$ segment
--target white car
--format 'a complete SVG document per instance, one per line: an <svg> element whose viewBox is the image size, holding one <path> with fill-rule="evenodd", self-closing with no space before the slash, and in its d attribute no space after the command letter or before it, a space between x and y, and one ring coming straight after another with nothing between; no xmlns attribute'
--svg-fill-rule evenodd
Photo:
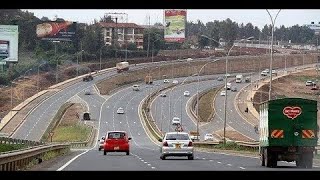
<svg viewBox="0 0 320 180"><path fill-rule="evenodd" d="M185 91L184 94L184 96L190 96L190 92L189 91Z"/></svg>
<svg viewBox="0 0 320 180"><path fill-rule="evenodd" d="M168 79L164 79L163 83L169 83L169 80Z"/></svg>
<svg viewBox="0 0 320 180"><path fill-rule="evenodd" d="M181 123L180 118L176 117L174 117L172 121L172 125L179 125Z"/></svg>
<svg viewBox="0 0 320 180"><path fill-rule="evenodd" d="M265 70L261 72L261 75L264 76L268 76L268 72Z"/></svg>
<svg viewBox="0 0 320 180"><path fill-rule="evenodd" d="M315 83L312 81L307 81L306 84L306 86L313 86Z"/></svg>
<svg viewBox="0 0 320 180"><path fill-rule="evenodd" d="M213 141L214 139L213 134L205 134L204 139L206 141Z"/></svg>
<svg viewBox="0 0 320 180"><path fill-rule="evenodd" d="M137 84L133 85L133 91L139 91L140 89L139 90L139 85L135 85Z"/></svg>
<svg viewBox="0 0 320 180"><path fill-rule="evenodd" d="M178 84L178 80L173 80L172 84L173 83L174 84Z"/></svg>
<svg viewBox="0 0 320 180"><path fill-rule="evenodd" d="M184 132L167 132L164 137L163 139L159 139L159 142L162 142L160 151L161 152L160 159L164 160L169 156L187 156L189 161L194 159L194 150L192 141L190 138L188 133Z"/></svg>
<svg viewBox="0 0 320 180"><path fill-rule="evenodd" d="M124 109L121 107L119 107L117 111L117 114L124 114Z"/></svg>
<svg viewBox="0 0 320 180"><path fill-rule="evenodd" d="M101 151L101 149L103 149L105 138L105 136L101 137L101 139L99 141L99 146L98 150Z"/></svg>
<svg viewBox="0 0 320 180"><path fill-rule="evenodd" d="M227 95L226 94L226 91L224 90L222 91L221 91L220 95L223 96Z"/></svg>

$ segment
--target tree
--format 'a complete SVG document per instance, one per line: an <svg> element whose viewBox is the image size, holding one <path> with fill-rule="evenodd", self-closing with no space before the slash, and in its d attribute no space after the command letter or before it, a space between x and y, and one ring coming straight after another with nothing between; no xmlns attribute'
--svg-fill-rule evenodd
<svg viewBox="0 0 320 180"><path fill-rule="evenodd" d="M128 42L127 49L128 50L137 50L137 45L134 43L130 42L129 44Z"/></svg>
<svg viewBox="0 0 320 180"><path fill-rule="evenodd" d="M209 45L209 39L204 37L200 35L198 38L200 40L198 41L200 49L203 49L204 47Z"/></svg>
<svg viewBox="0 0 320 180"><path fill-rule="evenodd" d="M102 18L101 17L99 22L111 23L115 23L112 19L112 17L110 16L104 15Z"/></svg>

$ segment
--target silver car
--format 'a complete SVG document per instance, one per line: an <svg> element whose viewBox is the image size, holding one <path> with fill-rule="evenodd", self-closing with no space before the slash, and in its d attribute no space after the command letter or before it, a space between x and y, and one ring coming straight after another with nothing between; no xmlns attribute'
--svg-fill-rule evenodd
<svg viewBox="0 0 320 180"><path fill-rule="evenodd" d="M184 132L170 132L166 133L163 139L159 139L160 142L162 142L160 149L161 154L160 159L164 160L169 156L187 156L189 160L193 160L194 158L194 150L192 141L190 138L188 133Z"/></svg>

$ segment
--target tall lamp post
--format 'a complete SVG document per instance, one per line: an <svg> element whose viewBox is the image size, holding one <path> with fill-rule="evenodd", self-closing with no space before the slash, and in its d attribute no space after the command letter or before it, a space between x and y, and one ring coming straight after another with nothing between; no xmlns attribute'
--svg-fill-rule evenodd
<svg viewBox="0 0 320 180"><path fill-rule="evenodd" d="M229 50L226 56L226 66L225 81L225 85L226 91L225 89L226 94L225 92L224 110L224 120L223 137L223 141L225 145L226 143L226 135L225 137L226 132L226 128L227 114L227 90L228 74L227 76L228 72L228 56L229 56L232 49L235 45L234 43L233 45ZM254 38L253 37L249 37L249 38L239 40L238 43L246 40L250 40ZM219 43L219 42L215 40L204 35L201 36L204 37L205 37L218 43ZM197 95L197 102L198 100L198 93ZM199 73L201 70L200 68L200 70Z"/></svg>
<svg viewBox="0 0 320 180"><path fill-rule="evenodd" d="M106 46L106 44L104 45L100 48L100 72L102 69L102 56L101 58L102 54L102 48Z"/></svg>
<svg viewBox="0 0 320 180"><path fill-rule="evenodd" d="M37 91L38 93L40 89L39 87L39 83L40 79L39 81L40 75L40 67L43 65L48 64L46 62L41 64L37 67Z"/></svg>
<svg viewBox="0 0 320 180"><path fill-rule="evenodd" d="M272 25L271 43L271 53L270 68L269 73L270 71L270 82L269 86L270 84L269 89L269 100L271 100L271 96L272 80L272 70L273 54L273 42L274 28L275 22L277 17L281 10L281 9L278 11L274 19L272 17L269 11L266 8L266 10L268 13L270 17Z"/></svg>
<svg viewBox="0 0 320 180"><path fill-rule="evenodd" d="M60 58L67 55L64 54L60 56L55 60L57 61L56 64L56 85L58 82L58 63Z"/></svg>
<svg viewBox="0 0 320 180"><path fill-rule="evenodd" d="M25 97L25 84L23 84L23 101ZM34 69L31 69L33 68L29 69L24 73L23 79L25 79L25 77L27 73L28 72Z"/></svg>

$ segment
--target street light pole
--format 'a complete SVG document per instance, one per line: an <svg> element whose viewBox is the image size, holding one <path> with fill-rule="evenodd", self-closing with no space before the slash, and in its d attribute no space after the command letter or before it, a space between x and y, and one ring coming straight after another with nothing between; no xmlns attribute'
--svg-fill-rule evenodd
<svg viewBox="0 0 320 180"><path fill-rule="evenodd" d="M227 113L227 90L228 92L227 88L228 70L228 58L230 53L232 49L235 45L234 43L233 45L229 50L226 57L226 66L225 83L225 93L224 110L224 120L223 137L223 142L225 146L226 143L226 129ZM254 37L250 37L246 39L241 39L238 43L243 41L245 40L249 40L253 38Z"/></svg>
<svg viewBox="0 0 320 180"><path fill-rule="evenodd" d="M25 97L25 84L23 84L23 101ZM33 70L31 69L27 70L24 74L23 78L24 80L27 72Z"/></svg>
<svg viewBox="0 0 320 180"><path fill-rule="evenodd" d="M269 100L271 100L271 96L272 84L272 70L273 54L273 44L274 28L275 22L277 17L281 10L281 8L277 13L275 18L273 19L269 11L267 10L266 10L268 13L270 17L272 24L271 42L271 53L270 68L269 72L270 74L270 79L269 94Z"/></svg>
<svg viewBox="0 0 320 180"><path fill-rule="evenodd" d="M57 62L56 63L56 85L58 82L58 61L56 57ZM57 52L56 44L60 42L61 41L51 41L54 43L55 51L55 58L56 56L56 50Z"/></svg>
<svg viewBox="0 0 320 180"><path fill-rule="evenodd" d="M40 78L39 80L40 76L40 67L45 64L47 63L43 63L39 65L37 69L37 92L41 91L40 90L40 86L39 88L40 82L39 84Z"/></svg>

